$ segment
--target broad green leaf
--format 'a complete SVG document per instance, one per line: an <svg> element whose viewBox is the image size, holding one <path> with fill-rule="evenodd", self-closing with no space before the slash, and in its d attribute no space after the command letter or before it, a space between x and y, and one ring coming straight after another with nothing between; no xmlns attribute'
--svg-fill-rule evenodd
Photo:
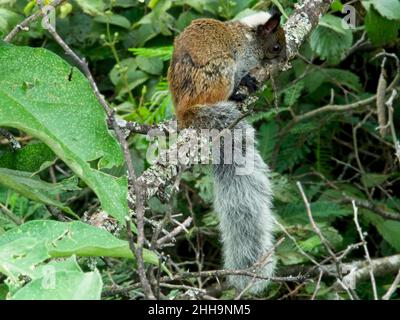
<svg viewBox="0 0 400 320"><path fill-rule="evenodd" d="M113 14L110 16L108 15L98 16L94 18L94 21L107 24L107 23L121 27L126 29L130 29L131 25L130 21L126 18L123 16L115 14Z"/></svg>
<svg viewBox="0 0 400 320"><path fill-rule="evenodd" d="M0 168L0 185L4 185L8 188L15 190L19 193L35 201L41 202L46 204L55 206L70 214L75 215L71 209L56 199L56 195L64 191L75 190L80 190L76 186L77 181L75 179L75 186L70 183L65 184L61 183L54 184L43 181L36 177L32 177L32 173L8 169L4 168Z"/></svg>
<svg viewBox="0 0 400 320"><path fill-rule="evenodd" d="M90 15L95 16L103 15L106 5L104 1L105 0L75 0L85 13Z"/></svg>
<svg viewBox="0 0 400 320"><path fill-rule="evenodd" d="M0 8L0 35L9 31L18 23L19 23L22 18L22 16L14 12L4 8Z"/></svg>
<svg viewBox="0 0 400 320"><path fill-rule="evenodd" d="M386 241L395 249L398 251L400 250L400 222L398 221L386 220L379 216L374 213L371 213L367 211L363 211L363 216L376 227L379 233L383 238Z"/></svg>
<svg viewBox="0 0 400 320"><path fill-rule="evenodd" d="M398 34L400 27L400 21L395 21L389 20L381 15L372 7L370 7L365 18L365 28L367 32L369 38L374 45L383 45L389 43L398 39ZM383 29L386 32L382 32Z"/></svg>
<svg viewBox="0 0 400 320"><path fill-rule="evenodd" d="M374 8L378 11L380 15L392 20L400 20L400 1L398 0L366 0L362 1L362 3L367 10L370 9L371 4L372 4Z"/></svg>
<svg viewBox="0 0 400 320"><path fill-rule="evenodd" d="M353 38L352 31L348 29L343 28L339 17L332 16L326 17L321 24L311 33L310 43L312 50L324 60L328 60L329 63L334 64L339 63L343 58L348 49L352 46Z"/></svg>
<svg viewBox="0 0 400 320"><path fill-rule="evenodd" d="M150 74L155 75L159 75L162 73L163 67L163 62L158 58L149 58L142 56L138 56L136 59L139 68L144 71Z"/></svg>
<svg viewBox="0 0 400 320"><path fill-rule="evenodd" d="M64 161L98 196L105 211L122 222L128 211L127 204L127 181L125 177L117 178L98 170L123 165L123 156L121 150L116 140L108 131L105 114L94 95L87 80L80 71L70 65L50 51L40 48L17 47L0 42L0 112L0 126L13 127L22 130L46 143L58 157ZM92 168L90 162L97 163L97 168Z"/></svg>
<svg viewBox="0 0 400 320"><path fill-rule="evenodd" d="M36 265L51 257L50 256L44 242L32 237L24 236L26 237L21 237L0 245L0 272L6 275L14 282L18 282L18 276L23 275L32 276Z"/></svg>
<svg viewBox="0 0 400 320"><path fill-rule="evenodd" d="M32 280L33 279L37 279L42 278L50 273L58 272L63 271L82 272L82 270L79 265L76 259L75 255L60 261L54 260L53 260L45 264L39 266L34 269L31 275Z"/></svg>
<svg viewBox="0 0 400 320"><path fill-rule="evenodd" d="M400 250L400 222L398 221L387 220L377 227L379 232L380 232L383 237L392 247L398 251Z"/></svg>
<svg viewBox="0 0 400 320"><path fill-rule="evenodd" d="M196 13L192 11L183 11L179 16L176 22L176 25L177 29L181 31L189 25L194 20L198 18L201 18L201 16Z"/></svg>
<svg viewBox="0 0 400 320"><path fill-rule="evenodd" d="M83 256L98 256L121 257L130 259L134 258L130 249L128 242L117 238L105 230L78 221L68 222L69 223L49 220L36 220L24 224L17 228L11 230L0 236L0 247L18 239L37 239L37 243L44 243L51 258L62 257L68 257L72 255ZM158 266L158 258L156 254L148 250L144 250L144 261Z"/></svg>
<svg viewBox="0 0 400 320"><path fill-rule="evenodd" d="M341 21L338 17L328 14L323 16L322 16L319 22L319 25L327 28L331 29L337 33L339 33L345 35L346 33L346 29L343 28Z"/></svg>
<svg viewBox="0 0 400 320"><path fill-rule="evenodd" d="M34 280L30 282L15 293L11 298L13 300L99 300L101 296L101 292L103 284L100 273L96 270L93 272L84 273L79 271L60 271L56 272L52 275Z"/></svg>

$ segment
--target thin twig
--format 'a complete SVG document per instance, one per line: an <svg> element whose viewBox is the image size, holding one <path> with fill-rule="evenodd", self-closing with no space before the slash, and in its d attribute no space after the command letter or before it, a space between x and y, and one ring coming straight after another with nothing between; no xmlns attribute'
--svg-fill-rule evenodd
<svg viewBox="0 0 400 320"><path fill-rule="evenodd" d="M318 278L314 292L311 298L311 300L315 300L316 297L318 292L319 292L322 278L323 274L323 271L321 270Z"/></svg>
<svg viewBox="0 0 400 320"><path fill-rule="evenodd" d="M304 191L300 182L299 181L296 183L303 199L306 209L309 220L315 232L333 260L336 266L336 270L338 277L337 282L341 284L341 285L346 291L351 299L355 299L357 296L353 289L348 287L342 282L343 278L342 271L341 262L333 251L331 245L327 239L323 235L321 231L315 222L312 215L310 203L308 201Z"/></svg>
<svg viewBox="0 0 400 320"><path fill-rule="evenodd" d="M0 201L0 208L3 213L17 225L21 225L23 222L23 220L17 216L3 204Z"/></svg>
<svg viewBox="0 0 400 320"><path fill-rule="evenodd" d="M141 285L146 298L151 300L155 300L155 297L151 289L150 285L148 281L142 281L143 278L147 279L145 275L143 276L144 269L140 270L138 265L138 271L141 282ZM126 226L128 238L129 245L130 249L134 256L138 257L138 246L135 247L133 234L131 230L131 222L129 217L126 217Z"/></svg>
<svg viewBox="0 0 400 320"><path fill-rule="evenodd" d="M382 298L382 300L389 300L394 293L397 289L397 287L400 283L400 267L396 277L392 284L388 290L384 295Z"/></svg>
<svg viewBox="0 0 400 320"><path fill-rule="evenodd" d="M29 25L44 15L44 11L40 10L29 16L19 24L16 25L11 31L4 39L5 42L11 42L16 35L21 31L24 30L24 31L29 30ZM52 2L48 5L55 8L67 0L56 0Z"/></svg>
<svg viewBox="0 0 400 320"><path fill-rule="evenodd" d="M1 135L8 139L9 143L10 143L11 147L13 150L17 150L21 148L21 146L18 140L8 131L2 128L0 128L0 135Z"/></svg>
<svg viewBox="0 0 400 320"><path fill-rule="evenodd" d="M392 137L394 143L395 155L400 165L400 143L398 138L396 132L394 124L393 115L394 111L393 106L394 99L395 99L397 95L397 92L394 88L389 99L387 100L386 105L388 109L388 122L390 129Z"/></svg>
<svg viewBox="0 0 400 320"><path fill-rule="evenodd" d="M369 265L370 271L369 270L370 275L374 298L376 300L378 300L378 296L377 291L375 278L372 267L372 263L368 248L365 239L364 235L358 220L358 208L353 200L352 204L354 213L354 220L356 227L357 230L359 234L360 240L362 241L366 259Z"/></svg>
<svg viewBox="0 0 400 320"><path fill-rule="evenodd" d="M157 240L156 243L157 247L161 247L164 243L171 240L177 235L183 231L190 225L192 221L192 217L188 217L184 222L180 223L179 224L179 225L168 234Z"/></svg>

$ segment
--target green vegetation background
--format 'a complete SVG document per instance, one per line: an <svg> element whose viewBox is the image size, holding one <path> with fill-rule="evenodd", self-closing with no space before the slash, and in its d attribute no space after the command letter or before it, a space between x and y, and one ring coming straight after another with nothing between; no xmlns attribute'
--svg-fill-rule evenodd
<svg viewBox="0 0 400 320"><path fill-rule="evenodd" d="M300 122L282 134L284 128L294 116L331 104L344 105L376 95L383 57L374 57L381 51L399 54L400 2L396 0L350 1L355 10L356 26L352 29L343 29L341 11L345 2L335 1L330 10L303 46L291 69L276 76L259 95L254 114L248 118L257 129L259 148L264 159L271 167L275 194L274 207L279 220L296 240L302 249L318 261L323 261L327 252L310 225L296 182L301 181L311 205L311 210L323 233L338 253L360 241L353 220L353 210L349 198L365 201L379 210L396 214L400 212L400 184L399 163L395 155L393 136L388 131L384 137L379 134L375 102L354 110L343 112L327 112ZM171 54L174 37L196 18L207 17L227 20L269 8L272 2L280 4L288 16L293 10L295 1L152 0L148 1L114 0L74 0L57 9L57 30L64 40L82 57L86 57L99 88L121 117L127 120L151 124L173 119L174 112L165 78ZM21 239L11 237L9 231L28 222L53 219L44 202L81 217L86 212L93 213L100 207L99 198L74 172L39 139L13 128L12 133L21 138L22 149L12 153L6 140L0 138L0 196L0 297L40 297L40 288L33 283L42 276L19 271L23 267L17 262L7 266L7 259L18 253L37 252L43 258L30 260L26 266L40 264L57 256L68 256L67 251L76 254L63 262L55 261L57 272L71 283L92 283L89 297L98 298L101 293L111 299L140 297L140 288L121 294L109 293L112 284L126 287L137 278L124 243L115 238L104 240L107 235L86 230L94 239L93 248L106 241L110 246L98 254L106 256L114 248L123 248L118 256L105 258L85 257L90 250L69 247L56 253L42 249L43 242L30 232L28 237ZM168 212L196 218L189 232L178 237L176 245L164 250L181 270L216 269L221 267L221 247L218 234L218 219L212 207L212 178L207 168L198 166L183 175L178 191L167 205L156 199L149 201L147 215L158 219ZM373 210L359 207L360 220L372 259L393 255L400 251L400 221L386 219ZM36 10L35 1L0 1L0 34L5 35L26 16ZM27 31L20 32L13 43L20 46L40 47L52 51L67 61L71 61L38 22ZM284 274L312 264L287 237L277 250L280 273ZM273 284L263 298L277 298L309 299L314 291L316 282L302 284ZM129 140L135 168L139 175L149 165L145 159L148 142L144 136L136 135ZM25 175L20 172L29 172L53 185L41 185L38 192L52 201L25 195L28 188L37 191L36 187L23 179L30 179L32 174ZM331 287L332 279L323 279L317 299L328 299L336 297ZM385 66L387 82L391 82L397 73L396 60L388 56ZM382 295L392 283L394 274L377 277L378 294ZM361 298L372 299L371 286L368 279L357 285L357 292ZM103 163L102 170L118 178L124 174L124 169ZM393 104L395 129L400 132L400 103L398 98ZM182 289L163 288L162 293L169 297L185 297ZM348 253L345 262L364 258L362 247ZM219 293L220 298L235 297L231 289ZM68 288L60 288L60 297L69 297ZM19 182L25 185L25 193L15 190ZM204 287L216 286L216 279L211 279ZM147 262L155 264L152 254L148 253ZM79 105L74 116L82 117ZM113 158L110 163L119 164L121 159ZM284 235L278 227L277 238ZM61 129L65 119L59 116ZM120 186L122 180L112 181ZM60 235L67 231L60 227ZM11 246L9 240L17 241Z"/></svg>

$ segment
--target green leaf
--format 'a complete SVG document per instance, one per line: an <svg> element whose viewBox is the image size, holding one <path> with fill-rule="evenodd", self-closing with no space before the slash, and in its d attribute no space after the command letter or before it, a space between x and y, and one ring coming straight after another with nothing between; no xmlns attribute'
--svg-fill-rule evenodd
<svg viewBox="0 0 400 320"><path fill-rule="evenodd" d="M0 300L5 300L9 291L8 288L9 287L5 284L0 284Z"/></svg>
<svg viewBox="0 0 400 320"><path fill-rule="evenodd" d="M115 139L108 131L105 114L93 93L87 80L80 71L72 67L52 52L41 48L17 47L0 42L0 67L2 71L0 75L0 126L13 127L22 130L46 143L58 157L64 161L98 196L105 211L123 223L124 218L128 211L127 202L127 181L126 177L116 178L97 169L119 166L123 164L123 155L120 147ZM97 168L91 168L90 162L97 161Z"/></svg>
<svg viewBox="0 0 400 320"><path fill-rule="evenodd" d="M48 251L44 242L32 237L27 236L14 239L1 245L0 246L0 272L9 277L11 281L16 282L18 281L18 276L21 275L33 276L34 267L50 257ZM0 237L4 237L7 234L5 234Z"/></svg>
<svg viewBox="0 0 400 320"><path fill-rule="evenodd" d="M25 172L3 168L0 168L0 185L4 185L8 188L15 190L19 193L35 201L41 202L46 204L55 206L76 217L73 211L62 203L57 200L56 195L64 191L75 190L80 190L76 187L77 181L75 181L75 185L59 183L55 184L46 182L32 176L31 172Z"/></svg>
<svg viewBox="0 0 400 320"><path fill-rule="evenodd" d="M36 220L24 224L19 227L8 231L4 234L0 236L0 249L14 241L20 240L22 245L30 246L33 244L45 244L49 256L53 258L64 257L68 257L72 255L97 257L98 256L121 257L123 258L134 259L131 251L128 242L117 238L105 230L78 221L68 222L69 223L49 220ZM143 253L144 261L158 266L158 258L156 254L149 250L145 249Z"/></svg>
<svg viewBox="0 0 400 320"><path fill-rule="evenodd" d="M364 184L368 187L374 187L379 185L385 182L391 176L389 175L381 174L367 173L369 174L364 174L361 179Z"/></svg>
<svg viewBox="0 0 400 320"><path fill-rule="evenodd" d="M363 216L371 223L376 227L379 233L383 238L386 241L395 249L398 251L400 250L400 222L398 221L386 220L379 216L374 213L371 213L367 211L363 211Z"/></svg>
<svg viewBox="0 0 400 320"><path fill-rule="evenodd" d="M379 12L380 15L392 20L400 20L400 1L398 0L369 0L363 2L363 5L368 7L371 3L373 5L375 9ZM386 29L381 29L385 30L386 33Z"/></svg>
<svg viewBox="0 0 400 320"><path fill-rule="evenodd" d="M337 11L341 12L343 8L343 5L340 0L334 0L331 5L331 8L333 11Z"/></svg>
<svg viewBox="0 0 400 320"><path fill-rule="evenodd" d="M116 64L110 72L109 75L110 79L114 85L116 85L123 82L123 74L126 73L127 78L128 82L132 80L132 76L137 68L137 64L135 59L133 58L128 58L121 61L120 64Z"/></svg>
<svg viewBox="0 0 400 320"><path fill-rule="evenodd" d="M343 35L347 34L346 33L346 29L343 28L341 19L335 16L328 14L323 16L322 16L319 22L319 26L323 26Z"/></svg>
<svg viewBox="0 0 400 320"><path fill-rule="evenodd" d="M398 34L400 27L400 21L392 21L387 19L383 17L372 7L370 7L365 18L365 28L367 32L369 38L373 44L378 46L387 44L394 41L398 38ZM386 30L383 33L382 30Z"/></svg>
<svg viewBox="0 0 400 320"><path fill-rule="evenodd" d="M150 74L155 75L159 75L162 73L163 69L163 62L158 58L149 58L142 56L138 56L136 59L138 65L140 69Z"/></svg>
<svg viewBox="0 0 400 320"><path fill-rule="evenodd" d="M22 288L17 291L11 298L13 300L100 300L103 283L99 272L96 270L93 272L89 272L85 273L77 271L58 271L51 275L47 276L48 278L43 277L32 281Z"/></svg>
<svg viewBox="0 0 400 320"><path fill-rule="evenodd" d="M130 29L131 25L131 22L125 17L120 15L114 14L110 15L108 15L98 16L93 19L94 21L107 24L108 23L112 25L115 25L126 29Z"/></svg>
<svg viewBox="0 0 400 320"><path fill-rule="evenodd" d="M306 240L302 241L299 241L299 244L302 249L309 252L321 245L321 242L318 236L317 235L313 235L315 236L312 236Z"/></svg>
<svg viewBox="0 0 400 320"><path fill-rule="evenodd" d="M4 8L0 8L0 34L2 33L1 32L5 34L7 32L22 20L22 17L18 14L14 12Z"/></svg>
<svg viewBox="0 0 400 320"><path fill-rule="evenodd" d="M104 0L75 0L85 13L89 15L96 16L102 15L104 11L106 6L104 2Z"/></svg>
<svg viewBox="0 0 400 320"><path fill-rule="evenodd" d="M54 272L67 271L78 272L82 272L82 270L79 265L76 259L75 255L60 261L54 260L53 260L43 265L41 265L35 268L32 273L31 276L32 279L38 279L42 278L50 273Z"/></svg>
<svg viewBox="0 0 400 320"><path fill-rule="evenodd" d="M122 80L117 84L117 88L116 88L119 93L118 94L119 97L126 93L130 90L132 90L140 85L149 79L149 75L148 74L144 72L139 70L134 70L136 71L130 72L128 74L128 86L125 86L125 85Z"/></svg>
<svg viewBox="0 0 400 320"><path fill-rule="evenodd" d="M351 30L342 28L341 19L337 17L326 15L318 27L311 33L310 43L312 50L324 60L328 60L329 63L333 64L337 64L344 58L345 54L352 44L353 40L353 36Z"/></svg>
<svg viewBox="0 0 400 320"><path fill-rule="evenodd" d="M383 237L392 247L398 251L400 250L400 221L395 221L387 220L382 223L382 224L377 226L378 230Z"/></svg>
<svg viewBox="0 0 400 320"><path fill-rule="evenodd" d="M46 144L42 143L36 143L27 145L21 149L3 154L0 158L0 167L16 170L30 172L34 172L38 171L45 162L54 162L56 159L56 155L52 151Z"/></svg>

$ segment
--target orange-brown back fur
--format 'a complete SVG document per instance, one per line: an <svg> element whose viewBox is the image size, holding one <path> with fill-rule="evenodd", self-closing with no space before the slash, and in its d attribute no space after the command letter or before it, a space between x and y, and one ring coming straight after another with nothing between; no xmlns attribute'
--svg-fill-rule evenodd
<svg viewBox="0 0 400 320"><path fill-rule="evenodd" d="M276 12L272 14L261 13L251 16L243 21L234 21L222 22L211 19L202 19L194 20L174 41L174 51L168 73L168 80L180 128L195 125L198 108L206 106L211 106L223 101L228 101L234 90L241 83L242 79L258 66L272 61L277 58L286 59L286 49L285 36L283 30L279 25L280 13Z"/></svg>
<svg viewBox="0 0 400 320"><path fill-rule="evenodd" d="M208 105L227 100L231 94L233 89L235 72L235 54L238 49L237 44L243 42L236 38L244 37L243 25L239 28L237 24L233 23L225 23L211 19L199 19L194 21L174 40L174 52L168 74L168 79L178 120L181 127L185 127L191 125L193 115L195 114L196 105Z"/></svg>

